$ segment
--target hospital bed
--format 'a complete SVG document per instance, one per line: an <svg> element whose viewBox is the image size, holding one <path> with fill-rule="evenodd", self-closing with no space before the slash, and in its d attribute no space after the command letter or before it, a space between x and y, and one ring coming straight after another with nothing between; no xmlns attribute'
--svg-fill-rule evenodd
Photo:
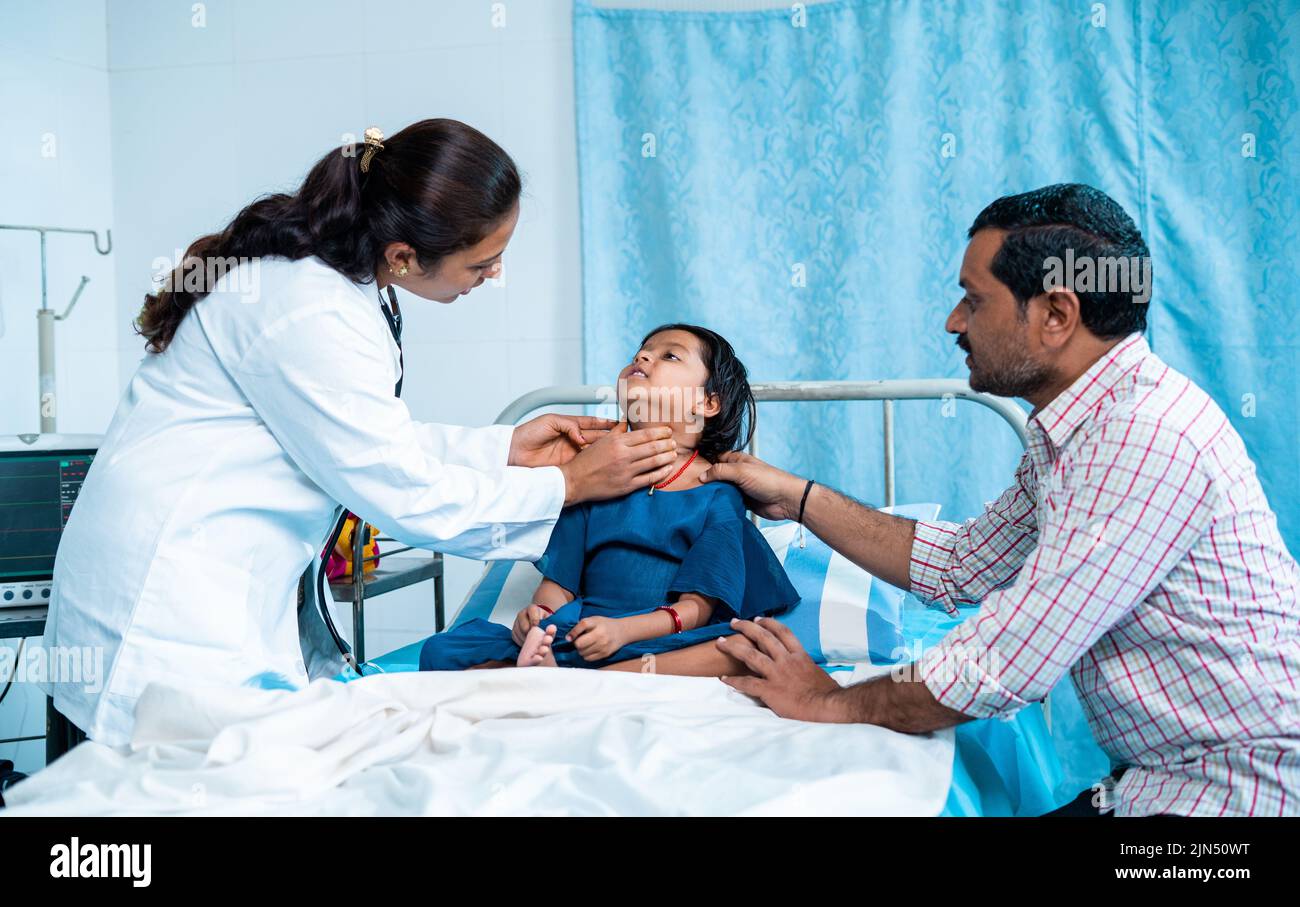
<svg viewBox="0 0 1300 907"><path fill-rule="evenodd" d="M138 704L133 747L113 749L87 742L7 793L12 814L554 814L852 814L977 816L1038 815L1063 804L1107 773L1110 765L1093 741L1068 678L1042 703L1033 703L1008 720L984 719L931 735L905 735L866 725L827 725L783 720L715 679L591 671L513 670L419 673L417 642L373 659L363 665L366 676L325 674L300 691L278 676L253 674L242 688L149 686ZM994 410L1025 444L1025 413L1008 401L973 393L963 381L929 379L863 382L794 382L753 385L757 401L878 401L883 413L884 501L895 507L895 405L905 400L963 400ZM863 610L868 637L873 617L908 654L935 644L970 613L950 616L867 577L893 612ZM512 425L541 407L614 404L612 389L590 385L535 390L506 407L496 422ZM842 684L888 673L891 657L867 646L856 661L832 657L837 648L821 638L824 668ZM478 599L492 596L494 575L533 568L528 563L492 562L457 614L456 622L486 613ZM804 556L787 543L782 562L797 581L791 558ZM500 620L508 612L498 604L489 616Z"/></svg>
<svg viewBox="0 0 1300 907"><path fill-rule="evenodd" d="M1060 806L1108 772L1108 761L1094 743L1068 677L1041 703L1032 704L1009 720L986 719L970 722L956 729L952 785L942 814L953 816L996 815L1037 815ZM990 409L1005 422L1023 446L1028 443L1025 412L1009 400L972 391L966 382L954 379L907 379L903 380L770 382L752 384L758 403L791 402L874 401L881 405L884 507L896 506L895 464L896 406L898 401L961 400ZM514 425L541 408L616 405L615 389L604 385L550 386L525 394L505 407L495 423ZM911 606L899 613L903 645L910 651L931 646L978 609L954 618L924 606L908 595ZM372 660L379 670L397 672L418 670L419 642ZM826 664L832 674L853 671L856 663ZM748 451L757 455L760 433L756 430ZM463 605L454 626L471 616Z"/></svg>

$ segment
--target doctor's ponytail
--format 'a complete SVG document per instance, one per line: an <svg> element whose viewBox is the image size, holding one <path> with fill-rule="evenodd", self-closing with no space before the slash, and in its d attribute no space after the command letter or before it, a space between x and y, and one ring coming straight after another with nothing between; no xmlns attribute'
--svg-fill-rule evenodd
<svg viewBox="0 0 1300 907"><path fill-rule="evenodd" d="M357 142L329 152L314 165L295 194L277 193L258 198L238 213L224 230L197 239L155 293L147 294L134 328L145 339L147 351L159 353L167 348L186 313L213 288L193 275L215 273L211 264L274 256L295 260L313 256L357 283L372 282L387 245L404 241L414 249L421 268L434 270L445 256L480 242L512 211L521 194L521 175L509 155L487 136L465 124L451 119L428 119L414 123L382 142L382 151ZM360 163L370 149L365 173Z"/></svg>

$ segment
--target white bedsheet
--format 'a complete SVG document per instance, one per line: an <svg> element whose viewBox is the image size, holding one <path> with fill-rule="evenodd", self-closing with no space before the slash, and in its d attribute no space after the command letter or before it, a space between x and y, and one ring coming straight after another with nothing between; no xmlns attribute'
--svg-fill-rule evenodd
<svg viewBox="0 0 1300 907"><path fill-rule="evenodd" d="M936 815L946 801L953 759L952 732L912 737L871 726L828 725L784 720L715 679L537 668L379 675L345 684L322 679L299 691L149 686L138 704L133 743L114 749L89 741L5 793L11 808L0 815L232 814L353 815L676 815L699 814Z"/></svg>

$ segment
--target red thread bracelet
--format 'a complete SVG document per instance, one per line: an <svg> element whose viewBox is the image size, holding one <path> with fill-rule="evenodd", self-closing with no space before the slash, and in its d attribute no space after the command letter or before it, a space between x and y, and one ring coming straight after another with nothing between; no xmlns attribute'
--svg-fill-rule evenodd
<svg viewBox="0 0 1300 907"><path fill-rule="evenodd" d="M543 609L549 615L554 615L554 611L545 605L540 603L534 603L534 605Z"/></svg>
<svg viewBox="0 0 1300 907"><path fill-rule="evenodd" d="M675 628L674 632L679 633L683 632L683 626L680 617L676 611L672 606L665 605L663 606L659 606L658 610L663 610L669 612L674 622Z"/></svg>

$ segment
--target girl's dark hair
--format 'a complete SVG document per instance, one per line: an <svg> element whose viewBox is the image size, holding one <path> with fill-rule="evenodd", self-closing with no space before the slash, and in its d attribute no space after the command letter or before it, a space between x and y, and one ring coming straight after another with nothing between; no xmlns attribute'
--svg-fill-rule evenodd
<svg viewBox="0 0 1300 907"><path fill-rule="evenodd" d="M404 242L412 246L422 269L434 269L446 255L479 243L513 209L521 194L521 179L515 164L504 150L476 129L452 119L425 119L383 140L383 148L372 155L367 174L359 170L364 145L352 142L326 154L311 169L297 193L265 195L243 208L223 231L197 239L186 252L185 260L204 262L271 256L294 260L314 256L357 283L372 281L388 243ZM159 292L147 294L135 328L150 352L163 352L186 314L212 287L188 288L182 261Z"/></svg>
<svg viewBox="0 0 1300 907"><path fill-rule="evenodd" d="M703 388L706 395L717 395L720 405L719 413L707 419L696 448L700 456L713 463L722 453L743 448L751 442L756 422L756 402L748 380L747 370L729 342L716 332L696 325L672 323L662 325L647 333L641 342L642 346L654 335L671 330L679 330L691 333L700 341L702 358L710 374Z"/></svg>

